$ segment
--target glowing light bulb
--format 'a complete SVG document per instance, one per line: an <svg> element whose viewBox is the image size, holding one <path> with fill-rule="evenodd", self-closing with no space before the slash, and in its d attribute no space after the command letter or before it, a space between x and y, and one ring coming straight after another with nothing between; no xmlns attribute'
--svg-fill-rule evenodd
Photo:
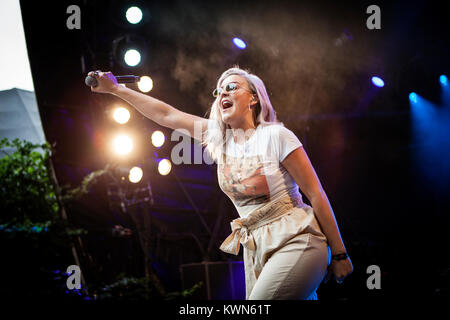
<svg viewBox="0 0 450 320"><path fill-rule="evenodd" d="M130 66L135 66L139 64L141 60L141 55L138 50L132 49L130 49L126 51L124 57L125 63Z"/></svg>
<svg viewBox="0 0 450 320"><path fill-rule="evenodd" d="M165 137L163 133L160 131L154 131L151 137L152 143L155 147L159 147L163 145L165 141Z"/></svg>
<svg viewBox="0 0 450 320"><path fill-rule="evenodd" d="M148 92L152 90L153 86L153 81L150 77L146 76L142 76L137 84L140 91L143 92Z"/></svg>
<svg viewBox="0 0 450 320"><path fill-rule="evenodd" d="M373 77L372 78L372 82L375 86L379 87L383 87L384 85L384 81L380 78L375 76Z"/></svg>
<svg viewBox="0 0 450 320"><path fill-rule="evenodd" d="M162 175L166 175L170 173L171 169L172 166L170 161L167 159L163 159L159 162L158 167L158 172Z"/></svg>
<svg viewBox="0 0 450 320"><path fill-rule="evenodd" d="M113 143L115 152L120 155L125 155L131 152L133 148L133 143L131 138L125 135L120 135L115 138Z"/></svg>
<svg viewBox="0 0 450 320"><path fill-rule="evenodd" d="M117 108L116 108L113 114L113 117L115 121L121 124L127 123L130 118L130 113L128 109L121 107Z"/></svg>
<svg viewBox="0 0 450 320"><path fill-rule="evenodd" d="M234 39L233 37L233 42L237 47L241 49L245 49L246 48L246 44L243 40L236 37Z"/></svg>
<svg viewBox="0 0 450 320"><path fill-rule="evenodd" d="M132 24L136 24L140 22L142 20L143 14L141 9L135 6L128 8L126 12L126 18L128 22Z"/></svg>
<svg viewBox="0 0 450 320"><path fill-rule="evenodd" d="M129 181L133 183L137 183L142 179L143 175L143 170L139 167L133 167L129 172Z"/></svg>

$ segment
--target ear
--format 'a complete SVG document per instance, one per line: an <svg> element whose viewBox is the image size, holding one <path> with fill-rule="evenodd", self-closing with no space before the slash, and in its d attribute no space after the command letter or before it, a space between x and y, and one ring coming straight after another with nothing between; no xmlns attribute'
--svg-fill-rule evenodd
<svg viewBox="0 0 450 320"><path fill-rule="evenodd" d="M252 95L251 101L251 105L254 105L258 103L258 99L254 96L256 95Z"/></svg>

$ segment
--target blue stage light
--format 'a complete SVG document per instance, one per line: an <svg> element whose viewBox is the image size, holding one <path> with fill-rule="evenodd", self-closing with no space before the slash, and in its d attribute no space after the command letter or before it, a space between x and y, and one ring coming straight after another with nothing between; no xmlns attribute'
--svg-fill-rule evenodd
<svg viewBox="0 0 450 320"><path fill-rule="evenodd" d="M373 78L372 76L372 80L371 78L373 84L378 87L382 87L384 86L384 82L381 78L374 76Z"/></svg>
<svg viewBox="0 0 450 320"><path fill-rule="evenodd" d="M439 79L441 84L446 86L448 82L448 79L445 75L441 75Z"/></svg>
<svg viewBox="0 0 450 320"><path fill-rule="evenodd" d="M411 102L416 103L417 103L417 99L418 97L416 93L412 92L409 94L409 98Z"/></svg>
<svg viewBox="0 0 450 320"><path fill-rule="evenodd" d="M234 37L236 38L233 38L233 42L237 47L241 49L245 49L246 47L246 43L242 40L238 38Z"/></svg>

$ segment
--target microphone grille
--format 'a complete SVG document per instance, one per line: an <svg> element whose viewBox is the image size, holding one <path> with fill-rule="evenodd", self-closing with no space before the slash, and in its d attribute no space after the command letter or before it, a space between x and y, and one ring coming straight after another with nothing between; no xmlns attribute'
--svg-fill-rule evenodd
<svg viewBox="0 0 450 320"><path fill-rule="evenodd" d="M98 83L96 79L94 77L88 76L85 79L85 83L87 86L96 87Z"/></svg>

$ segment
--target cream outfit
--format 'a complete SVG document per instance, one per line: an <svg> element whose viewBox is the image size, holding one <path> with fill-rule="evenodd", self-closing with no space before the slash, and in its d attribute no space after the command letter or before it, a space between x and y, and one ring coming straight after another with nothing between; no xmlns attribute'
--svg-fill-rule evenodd
<svg viewBox="0 0 450 320"><path fill-rule="evenodd" d="M232 232L219 248L225 252L237 255L241 244L245 247L243 252L245 272L246 299L268 300L273 299L317 299L316 290L326 274L330 259L330 253L326 239L314 214L313 208L303 202L296 183L281 163L291 152L303 146L294 133L283 126L278 124L265 126L260 125L244 144L237 144L232 137L227 140L225 152L218 162L218 178L221 189L229 196L236 208L240 217L231 222ZM210 122L208 129L213 129L214 122ZM209 134L215 131L210 130Z"/></svg>

